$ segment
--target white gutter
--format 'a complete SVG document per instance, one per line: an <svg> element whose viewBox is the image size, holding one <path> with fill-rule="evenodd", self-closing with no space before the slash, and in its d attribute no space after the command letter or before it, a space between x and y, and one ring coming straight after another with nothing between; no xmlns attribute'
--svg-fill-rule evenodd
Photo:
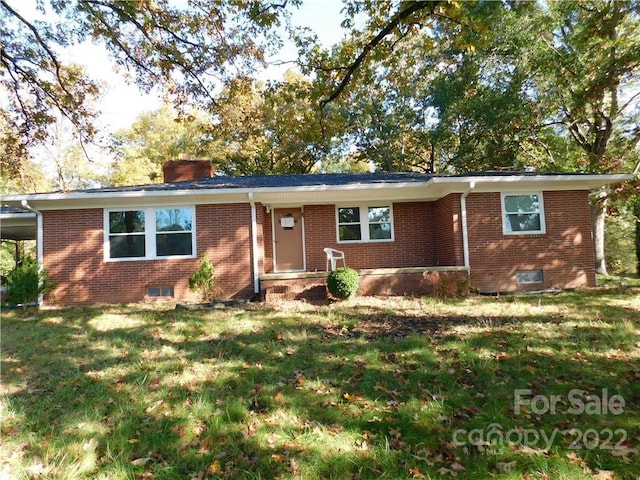
<svg viewBox="0 0 640 480"><path fill-rule="evenodd" d="M42 272L44 268L43 262L44 260L43 237L43 220L42 213L34 208L29 204L27 200L22 200L21 203L22 207L32 212L36 215L37 225L36 236L37 260L40 272ZM38 305L42 305L43 301L43 295L44 294L40 293L37 301Z"/></svg>
<svg viewBox="0 0 640 480"><path fill-rule="evenodd" d="M379 190L401 190L412 187L417 188L428 186L432 179L424 182L365 183L342 185L317 185L274 187L236 187L183 189L135 190L130 187L122 187L132 189L124 191L80 191L65 193L59 192L49 193L20 194L3 196L3 203L13 203L19 201L35 201L88 200L112 198L134 199L144 197L169 197L173 198L187 196L207 196L232 195L240 197L246 195L281 193L290 193L343 192Z"/></svg>
<svg viewBox="0 0 640 480"><path fill-rule="evenodd" d="M255 204L253 192L248 192L248 196L251 209L251 229L252 251L253 272L254 294L260 294L259 279L259 264L258 251L257 218L256 204Z"/></svg>
<svg viewBox="0 0 640 480"><path fill-rule="evenodd" d="M443 197L450 193L463 193L470 182L476 183L476 191L500 191L499 186L506 187L516 184L520 190L525 186L538 189L543 184L546 191L556 185L561 189L566 189L574 186L580 189L592 189L604 185L632 179L634 175L626 174L592 175L576 175L558 174L556 175L510 175L506 176L472 175L445 177L433 177L424 181L380 183L362 183L342 185L327 184L278 187L223 187L219 188L146 190L132 187L125 191L115 189L111 191L81 191L65 193L47 193L20 195L8 195L3 197L3 204L16 205L23 201L31 202L43 211L49 208L77 208L74 202L80 202L87 208L94 208L88 203L109 201L130 202L141 199L153 202L161 202L169 199L172 204L183 202L187 204L202 202L210 203L216 197L220 199L226 197L224 203L240 202L250 194L254 196L253 201L263 204L286 201L291 202L300 200L292 198L302 194L325 195L320 201L336 200L331 194L346 194L367 193L377 199L382 191L398 193L412 191L411 199L418 199L417 192L434 191L439 187L443 190L437 190L437 198ZM284 200L274 199L273 195L290 195ZM51 202L55 207L44 204ZM65 205L59 202L70 202ZM100 202L99 207L105 206Z"/></svg>
<svg viewBox="0 0 640 480"><path fill-rule="evenodd" d="M550 174L528 175L472 175L432 177L431 182L435 184L456 184L469 182L493 184L500 183L514 183L519 184L524 182L537 183L559 182L564 181L581 184L595 184L600 185L616 183L634 179L634 174Z"/></svg>
<svg viewBox="0 0 640 480"><path fill-rule="evenodd" d="M461 201L460 199L461 207L462 230L463 242L463 247L464 265L467 269L470 268L469 240L468 235L467 213L467 209L466 198L472 191L475 187L475 181L471 181L468 188L461 196Z"/></svg>

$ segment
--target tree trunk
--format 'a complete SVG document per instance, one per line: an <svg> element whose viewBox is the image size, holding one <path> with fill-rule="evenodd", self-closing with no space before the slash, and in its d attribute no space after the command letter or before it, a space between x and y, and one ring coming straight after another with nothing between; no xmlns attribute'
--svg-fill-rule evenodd
<svg viewBox="0 0 640 480"><path fill-rule="evenodd" d="M636 197L633 203L633 213L635 217L635 241L636 263L636 274L640 279L640 197Z"/></svg>
<svg viewBox="0 0 640 480"><path fill-rule="evenodd" d="M606 264L604 243L605 231L606 205L606 200L599 200L601 201L596 201L591 204L591 212L593 228L593 235L595 259L595 270L597 274L607 275L607 269Z"/></svg>

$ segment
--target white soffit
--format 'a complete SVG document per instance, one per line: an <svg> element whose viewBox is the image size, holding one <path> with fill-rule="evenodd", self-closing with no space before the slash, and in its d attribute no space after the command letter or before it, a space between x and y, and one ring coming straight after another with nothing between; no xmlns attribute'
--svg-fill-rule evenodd
<svg viewBox="0 0 640 480"><path fill-rule="evenodd" d="M548 191L571 190L593 190L608 185L630 180L635 177L629 174L592 175L559 175L510 175L498 176L480 175L476 176L472 175L461 177L434 177L432 180L435 190L444 195L451 193L463 193L469 190L471 183L473 183L473 192L494 192L527 190Z"/></svg>
<svg viewBox="0 0 640 480"><path fill-rule="evenodd" d="M19 207L26 200L31 207L42 210L134 207L206 204L248 203L251 195L253 201L267 205L318 204L335 204L348 202L403 201L426 201L435 200L452 193L466 193L473 184L473 192L537 191L572 190L593 190L602 186L632 179L634 175L626 174L600 175L484 175L434 177L424 182L359 183L343 185L321 185L278 187L164 190L95 191L4 196L3 203Z"/></svg>

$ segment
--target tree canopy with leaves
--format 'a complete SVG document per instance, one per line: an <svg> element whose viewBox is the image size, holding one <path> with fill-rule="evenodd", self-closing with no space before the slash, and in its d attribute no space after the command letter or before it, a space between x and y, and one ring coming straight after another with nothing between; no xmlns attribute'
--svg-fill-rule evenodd
<svg viewBox="0 0 640 480"><path fill-rule="evenodd" d="M115 1L111 0L37 1L37 12L24 13L24 3L0 0L0 83L7 94L0 113L6 128L2 130L3 151L1 167L3 175L15 175L27 153L27 148L46 139L58 113L65 117L77 130L79 137L86 142L95 134L93 121L98 113L92 108L92 101L99 94L100 85L79 66L65 64L61 59L61 49L85 41L93 41L103 44L117 63L123 74L127 75L144 91L160 85L163 92L180 106L193 105L207 106L215 102L216 89L231 78L249 73L281 42L274 29L288 16L284 6L299 4L298 0L276 3L253 0L190 0L179 7L167 0Z"/></svg>

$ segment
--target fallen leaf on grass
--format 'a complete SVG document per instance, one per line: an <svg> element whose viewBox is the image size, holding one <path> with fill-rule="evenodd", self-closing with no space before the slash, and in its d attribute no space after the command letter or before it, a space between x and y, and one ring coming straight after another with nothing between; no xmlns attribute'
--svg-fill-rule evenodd
<svg viewBox="0 0 640 480"><path fill-rule="evenodd" d="M511 472L516 465L516 461L513 461L509 462L496 462L496 466L498 473L502 473Z"/></svg>
<svg viewBox="0 0 640 480"><path fill-rule="evenodd" d="M438 470L438 473L443 476L450 476L457 477L457 472L453 471L453 470L443 467Z"/></svg>
<svg viewBox="0 0 640 480"><path fill-rule="evenodd" d="M357 402L365 400L363 399L364 398L353 393L353 395L347 392L348 393L343 394L343 398L344 398L349 402Z"/></svg>
<svg viewBox="0 0 640 480"><path fill-rule="evenodd" d="M593 478L599 480L615 480L614 472L613 471L603 470L597 470L597 471L593 473Z"/></svg>
<svg viewBox="0 0 640 480"><path fill-rule="evenodd" d="M426 478L424 474L416 467L417 468L410 468L407 470L411 473L412 477L413 478Z"/></svg>
<svg viewBox="0 0 640 480"><path fill-rule="evenodd" d="M543 476L530 476L532 475L528 472L525 472L523 475L523 480L549 480L549 476L546 474L540 474Z"/></svg>
<svg viewBox="0 0 640 480"><path fill-rule="evenodd" d="M200 437L206 430L206 426L200 423L197 423L197 424L193 426L191 430L192 434L196 436L196 437Z"/></svg>
<svg viewBox="0 0 640 480"><path fill-rule="evenodd" d="M36 477L44 474L45 472L45 468L43 464L41 463L36 463L26 468L26 472L27 471L29 475Z"/></svg>
<svg viewBox="0 0 640 480"><path fill-rule="evenodd" d="M212 475L218 473L220 470L220 463L218 460L214 460L211 465L210 464L206 472Z"/></svg>
<svg viewBox="0 0 640 480"><path fill-rule="evenodd" d="M530 447L526 445L520 445L514 450L518 453L525 454L523 455L546 456L549 452L546 450Z"/></svg>
<svg viewBox="0 0 640 480"><path fill-rule="evenodd" d="M622 447L618 446L608 451L611 455L616 457L620 460L626 463L630 463L634 457L638 456L639 453L637 449L627 448L629 447Z"/></svg>
<svg viewBox="0 0 640 480"><path fill-rule="evenodd" d="M131 461L130 463L135 466L143 466L147 464L151 459L151 457L142 457Z"/></svg>
<svg viewBox="0 0 640 480"><path fill-rule="evenodd" d="M574 452L571 452L566 455L569 460L570 465L581 465L584 463L582 459Z"/></svg>
<svg viewBox="0 0 640 480"><path fill-rule="evenodd" d="M164 400L158 400L148 407L145 411L146 413L150 413L157 409L159 407L164 403Z"/></svg>
<svg viewBox="0 0 640 480"><path fill-rule="evenodd" d="M290 461L289 468L287 469L290 474L296 475L299 471L299 467L297 464L296 460L292 458Z"/></svg>
<svg viewBox="0 0 640 480"><path fill-rule="evenodd" d="M436 463L432 460L432 457L433 453L429 450L425 448L423 448L419 450L412 456L415 458L426 463L430 466L432 466Z"/></svg>

